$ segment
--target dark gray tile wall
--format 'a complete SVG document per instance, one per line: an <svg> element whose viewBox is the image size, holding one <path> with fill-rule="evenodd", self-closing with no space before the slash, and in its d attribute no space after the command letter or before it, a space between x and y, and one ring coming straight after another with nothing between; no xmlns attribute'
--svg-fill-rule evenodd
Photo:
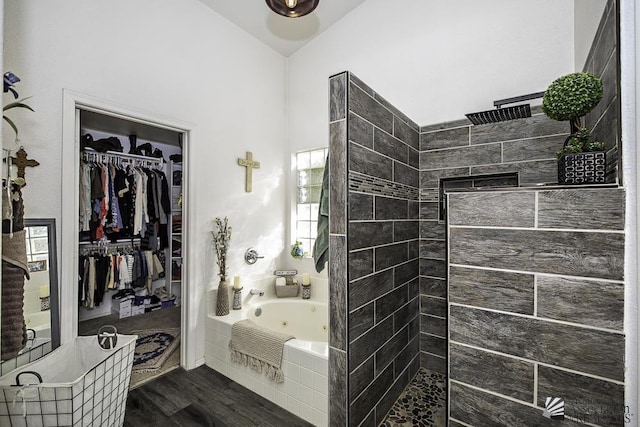
<svg viewBox="0 0 640 427"><path fill-rule="evenodd" d="M624 234L620 232L609 232L593 233L586 231L566 231L507 229L502 229L499 233L490 228L457 228L450 228L450 263L487 267L510 270L515 270L619 280L623 279ZM496 215L500 214L499 210L494 210ZM567 223L573 220L569 217Z"/></svg>
<svg viewBox="0 0 640 427"><path fill-rule="evenodd" d="M538 296L537 313L539 317L574 322L586 325L615 330L623 330L624 298L624 287L620 283L568 277L537 275L537 290Z"/></svg>
<svg viewBox="0 0 640 427"><path fill-rule="evenodd" d="M505 190L486 193L492 197L478 197L481 193L449 193L449 341L451 404L451 418L466 425L547 425L543 413L547 396L565 399L566 415L597 426L624 425L624 366L625 338L623 330L624 306L624 188L572 189L562 190ZM519 210L533 214L534 224L524 225L519 221L511 222L509 213L515 199L520 206ZM505 219L502 223L486 223L491 216ZM428 306L433 312L442 313L443 307ZM438 353L439 347L427 342Z"/></svg>
<svg viewBox="0 0 640 427"><path fill-rule="evenodd" d="M585 117L585 125L592 129L592 134L594 138L605 143L607 150L607 182L619 182L622 178L620 125L619 121L620 113L620 107L619 85L620 77L618 44L619 12L618 0L609 0L606 7L592 46L584 67L583 71L589 72L601 78L604 86L603 100Z"/></svg>
<svg viewBox="0 0 640 427"><path fill-rule="evenodd" d="M329 372L329 425L334 426L347 426L347 409L348 405L347 386L347 378L346 374L347 368L346 352L329 347Z"/></svg>
<svg viewBox="0 0 640 427"><path fill-rule="evenodd" d="M538 369L538 405L543 407L545 396L563 396L565 400L565 415L576 419L584 423L603 426L615 426L630 425L634 417L624 405L624 385L605 381L540 365Z"/></svg>
<svg viewBox="0 0 640 427"><path fill-rule="evenodd" d="M329 256L328 267L330 304L329 305L329 423L333 426L346 426L348 421L348 328L349 330L347 292L348 270L347 265L348 259L346 230L347 212L347 92L348 78L346 72L330 77L329 84L329 131L330 135L329 148Z"/></svg>
<svg viewBox="0 0 640 427"><path fill-rule="evenodd" d="M349 211L347 225L349 283L347 296L349 333L348 338L349 403L348 420L350 425L374 423L381 421L419 367L419 298L419 137L418 126L401 113L355 76L348 74L349 80L347 93L348 129L348 149Z"/></svg>
<svg viewBox="0 0 640 427"><path fill-rule="evenodd" d="M516 316L479 309L463 307L453 304L450 308L450 336L451 342L461 343L546 364L550 364L618 381L624 380L624 337L620 331L612 332L591 329L533 318Z"/></svg>
<svg viewBox="0 0 640 427"><path fill-rule="evenodd" d="M450 426L461 425L456 421L463 421L465 426L484 426L539 427L555 426L568 427L584 427L583 423L573 421L569 419L559 420L550 420L542 416L542 412L537 408L520 404L511 400L505 399L497 395L488 393L480 390L468 387L456 382L450 382Z"/></svg>
<svg viewBox="0 0 640 427"><path fill-rule="evenodd" d="M617 230L624 230L624 192L605 192L595 189L591 190L587 189L576 190L567 189L554 191L540 191L538 201L538 226L542 228L598 229ZM572 218L572 222L567 222L566 218Z"/></svg>
<svg viewBox="0 0 640 427"><path fill-rule="evenodd" d="M524 227L530 227L534 226L535 220L533 199L535 194L517 192L502 194L494 194L483 192L475 194L470 194L469 197L464 199L464 203L472 202L465 206L457 206L458 199L453 199L449 202L451 213L448 218L451 225L468 223L469 219L473 218L474 222L483 226L499 226L504 224L505 218L509 218L509 223L511 226ZM485 206L491 206L495 203L495 199L499 199L501 203L505 203L501 207L503 210L501 215L496 216L494 210L487 210ZM477 199L476 203L469 199Z"/></svg>
<svg viewBox="0 0 640 427"><path fill-rule="evenodd" d="M520 360L456 344L450 344L450 376L458 381L478 387L523 401L533 402L534 393L534 363Z"/></svg>
<svg viewBox="0 0 640 427"><path fill-rule="evenodd" d="M519 273L500 271L490 271L482 269L451 266L449 270L449 301L453 303L464 303L472 306L532 315L534 310L535 275L527 273Z"/></svg>
<svg viewBox="0 0 640 427"><path fill-rule="evenodd" d="M419 127L351 73L343 73L330 78L330 272L330 368L337 371L330 374L330 425L378 425L420 366L419 269L420 204L419 199Z"/></svg>
<svg viewBox="0 0 640 427"><path fill-rule="evenodd" d="M439 178L478 175L472 172L472 168L486 168L500 166L500 172L528 172L528 168L537 169L542 160L556 160L555 152L560 149L568 133L567 123L551 120L534 107L535 115L529 118L514 120L507 122L475 126L470 124L459 128L459 122L450 123L456 128L448 128L442 123L442 129L424 131L433 127L423 127L420 136L420 168L422 177L421 188L435 188ZM534 184L540 182L557 182L557 172L555 169L551 175L541 176L531 173L521 173L521 184Z"/></svg>

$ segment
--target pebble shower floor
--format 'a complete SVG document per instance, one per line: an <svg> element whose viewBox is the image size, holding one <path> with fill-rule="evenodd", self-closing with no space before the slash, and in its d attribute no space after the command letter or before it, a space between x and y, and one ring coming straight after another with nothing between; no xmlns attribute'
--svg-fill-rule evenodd
<svg viewBox="0 0 640 427"><path fill-rule="evenodd" d="M387 415L381 426L387 427L408 426L441 427L446 426L446 376L424 369L420 369L414 378L406 387Z"/></svg>

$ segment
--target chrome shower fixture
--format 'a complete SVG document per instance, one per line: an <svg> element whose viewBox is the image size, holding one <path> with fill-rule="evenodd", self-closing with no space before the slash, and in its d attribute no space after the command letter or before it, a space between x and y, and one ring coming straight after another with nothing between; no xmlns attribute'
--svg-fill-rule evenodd
<svg viewBox="0 0 640 427"><path fill-rule="evenodd" d="M516 119L531 117L531 110L529 104L522 104L509 107L501 108L503 104L509 104L537 98L542 98L544 95L544 91L531 94L494 101L494 105L497 109L473 113L466 114L466 117L475 125L487 124Z"/></svg>
<svg viewBox="0 0 640 427"><path fill-rule="evenodd" d="M253 248L248 248L245 253L244 255L244 259L246 263L251 265L256 263L258 259L263 259L264 257L265 256L260 256L258 252Z"/></svg>

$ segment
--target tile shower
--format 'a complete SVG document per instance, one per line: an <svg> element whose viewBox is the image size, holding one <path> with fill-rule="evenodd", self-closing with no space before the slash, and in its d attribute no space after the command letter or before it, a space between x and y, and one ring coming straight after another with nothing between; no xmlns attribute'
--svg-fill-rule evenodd
<svg viewBox="0 0 640 427"><path fill-rule="evenodd" d="M585 69L602 77L607 95L586 121L608 146L608 179L613 188L560 190L546 189L453 193L447 214L480 220L489 217L509 225L452 223L448 242L446 221L441 219L440 181L449 178L471 177L468 183L449 183L450 187L486 185L472 178L516 173L519 186L557 182L555 154L567 136L568 124L551 121L535 107L531 118L473 127L466 120L419 127L353 74L346 72L330 77L330 301L330 425L378 425L420 366L450 376L451 425L499 425L505 418L520 426L528 415L542 417L543 397L554 393L575 402L580 395L601 403L604 395L622 406L624 337L619 323L623 312L622 249L624 245L620 219L624 217L624 191L615 187L618 178L619 156L616 19L617 4L609 1ZM585 225L587 230L559 220L560 205L575 208L571 215L606 219L605 223ZM607 362L598 370L603 354L591 352L586 360L580 356L585 344L605 352ZM563 257L598 260L609 265L588 262L578 269ZM499 263L489 252L512 247ZM519 242L545 242L528 248L510 246ZM469 255L450 267L446 257ZM560 350L550 337L561 337L567 347ZM505 344L506 337L519 344L516 351ZM495 239L494 246L485 251L481 243ZM498 370L504 374L498 383L492 380ZM599 425L610 425L612 420L603 419ZM509 257L516 252L531 256ZM483 344L473 337L482 333ZM488 206L501 208L492 214Z"/></svg>
<svg viewBox="0 0 640 427"><path fill-rule="evenodd" d="M390 105L351 73L342 73L331 78L330 137L330 293L331 297L329 354L330 390L330 425L378 425L419 368L419 221L418 126Z"/></svg>

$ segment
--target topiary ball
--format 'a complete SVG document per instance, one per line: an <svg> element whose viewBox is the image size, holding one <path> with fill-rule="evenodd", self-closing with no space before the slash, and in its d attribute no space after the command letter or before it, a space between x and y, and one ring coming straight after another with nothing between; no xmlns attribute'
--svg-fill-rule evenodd
<svg viewBox="0 0 640 427"><path fill-rule="evenodd" d="M563 121L575 119L583 116L593 109L600 101L603 95L603 85L601 80L592 74L583 72L579 72L566 75L557 79L549 85L543 98L542 107L543 112L549 117L554 120Z"/></svg>

